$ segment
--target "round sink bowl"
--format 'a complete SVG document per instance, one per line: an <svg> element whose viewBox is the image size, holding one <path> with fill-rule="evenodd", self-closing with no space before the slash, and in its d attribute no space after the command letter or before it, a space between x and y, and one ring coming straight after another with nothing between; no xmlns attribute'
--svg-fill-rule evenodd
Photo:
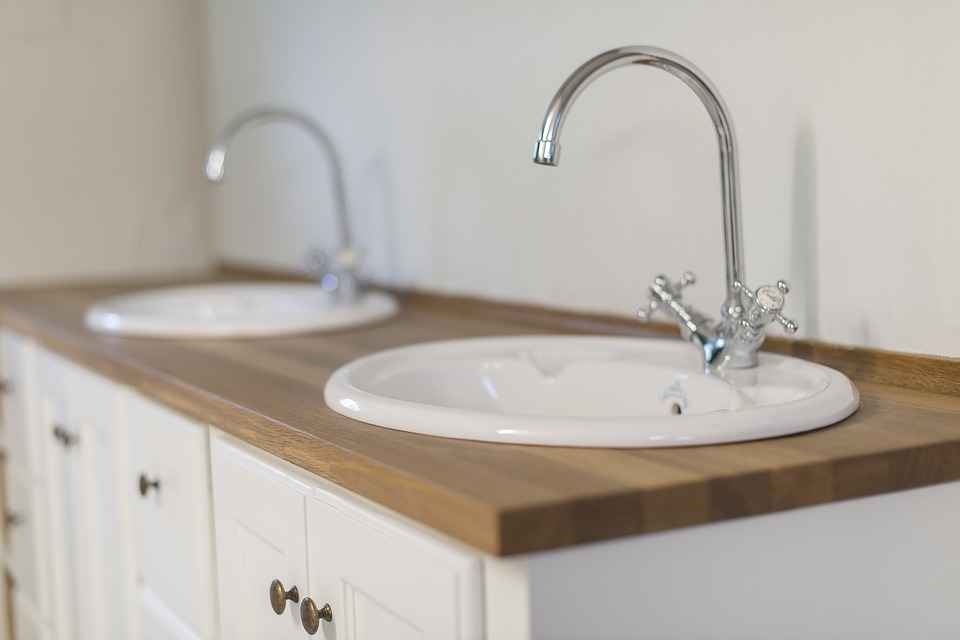
<svg viewBox="0 0 960 640"><path fill-rule="evenodd" d="M654 447L702 445L778 437L828 426L852 414L860 404L858 391L848 378L833 369L791 357L761 353L757 368L705 375L695 348L682 341L594 336L519 336L432 342L382 351L359 359L339 368L326 384L325 401L334 411L356 420L389 428L444 437L507 443L601 447Z"/></svg>
<svg viewBox="0 0 960 640"><path fill-rule="evenodd" d="M341 302L317 284L281 282L245 282L241 283L218 283L158 288L101 300L86 310L85 325L95 332L127 336L162 338L241 338L278 336L344 329L385 319L397 313L397 304L393 298L380 292L365 292L349 302Z"/></svg>

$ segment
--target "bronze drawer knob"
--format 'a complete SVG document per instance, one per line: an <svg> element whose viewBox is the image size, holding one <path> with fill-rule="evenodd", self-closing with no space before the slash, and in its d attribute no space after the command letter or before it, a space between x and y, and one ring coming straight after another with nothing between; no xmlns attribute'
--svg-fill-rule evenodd
<svg viewBox="0 0 960 640"><path fill-rule="evenodd" d="M316 603L308 597L303 600L300 607L301 621L304 629L308 634L313 635L317 633L319 629L321 620L331 623L333 616L332 609L328 603L318 609Z"/></svg>
<svg viewBox="0 0 960 640"><path fill-rule="evenodd" d="M151 488L159 492L160 487L160 483L159 479L150 480L146 474L140 474L139 479L139 491L141 495L145 497Z"/></svg>
<svg viewBox="0 0 960 640"><path fill-rule="evenodd" d="M68 448L78 443L79 439L77 435L69 432L66 428L58 424L54 424L52 433L55 439L59 440L64 447Z"/></svg>
<svg viewBox="0 0 960 640"><path fill-rule="evenodd" d="M270 586L270 602L275 614L280 615L285 611L286 605L286 601L289 600L295 603L299 601L299 594L298 587L295 585L288 590L285 590L283 584L279 579L274 579Z"/></svg>

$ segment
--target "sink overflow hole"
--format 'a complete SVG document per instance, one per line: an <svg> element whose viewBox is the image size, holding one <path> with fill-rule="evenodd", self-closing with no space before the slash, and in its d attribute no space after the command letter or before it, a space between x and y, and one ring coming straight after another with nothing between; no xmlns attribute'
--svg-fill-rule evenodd
<svg viewBox="0 0 960 640"><path fill-rule="evenodd" d="M673 403L671 407L671 414L678 415L682 414L682 409L678 403Z"/></svg>

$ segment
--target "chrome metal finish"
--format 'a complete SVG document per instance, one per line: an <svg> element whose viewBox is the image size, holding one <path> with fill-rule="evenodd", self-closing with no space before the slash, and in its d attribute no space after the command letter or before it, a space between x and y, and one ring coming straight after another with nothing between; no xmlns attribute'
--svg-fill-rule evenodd
<svg viewBox="0 0 960 640"><path fill-rule="evenodd" d="M315 635L319 630L321 620L331 622L333 618L332 608L327 602L318 609L316 604L311 598L307 597L303 601L300 608L301 622L304 629L309 635Z"/></svg>
<svg viewBox="0 0 960 640"><path fill-rule="evenodd" d="M559 136L569 109L579 94L595 79L606 72L623 66L637 64L659 68L677 77L697 95L708 112L715 129L719 149L726 286L725 297L721 307L721 319L717 323L681 304L680 290L693 282L692 274L687 274L676 283L671 283L659 275L648 288L649 304L638 312L639 317L646 320L655 309L662 308L672 313L680 326L682 333L701 349L705 368L712 369L722 365L739 368L756 365L756 345L751 344L752 339L746 339L740 320L744 317L743 301L746 291L740 284L744 278L740 216L738 165L736 138L729 112L717 90L705 75L687 60L671 52L653 47L633 46L615 49L598 55L581 66L564 82L548 107L534 151L533 159L536 163L552 166L558 165L560 151Z"/></svg>
<svg viewBox="0 0 960 640"><path fill-rule="evenodd" d="M146 474L141 473L139 477L139 491L141 496L145 497L151 488L158 492L160 489L160 480L158 479L150 480Z"/></svg>
<svg viewBox="0 0 960 640"><path fill-rule="evenodd" d="M297 586L295 585L286 591L282 583L279 579L274 579L270 585L269 592L270 602L273 610L277 615L281 615L285 611L287 599L295 603L299 602L299 591Z"/></svg>
<svg viewBox="0 0 960 640"><path fill-rule="evenodd" d="M79 441L78 435L69 432L68 430L61 425L55 424L52 431L54 438L58 440L66 448L76 445Z"/></svg>
<svg viewBox="0 0 960 640"><path fill-rule="evenodd" d="M351 298L365 284L368 277L360 261L360 254L354 246L349 223L345 184L341 159L336 147L327 133L316 123L302 114L283 108L268 107L253 110L242 115L231 122L207 152L205 164L205 175L210 181L219 182L224 178L227 151L234 139L247 129L261 124L273 122L286 122L296 125L310 133L328 157L333 181L336 216L340 234L339 252L330 260L317 249L311 250L307 257L308 268L327 290L337 293L340 298Z"/></svg>
<svg viewBox="0 0 960 640"><path fill-rule="evenodd" d="M741 343L755 350L759 348L764 339L763 327L774 321L778 322L787 334L794 334L798 328L797 323L784 317L781 313L785 303L785 295L790 291L787 283L779 280L776 285L764 285L758 288L755 292L750 290L738 281L734 283L748 301L743 316L740 320L736 336Z"/></svg>

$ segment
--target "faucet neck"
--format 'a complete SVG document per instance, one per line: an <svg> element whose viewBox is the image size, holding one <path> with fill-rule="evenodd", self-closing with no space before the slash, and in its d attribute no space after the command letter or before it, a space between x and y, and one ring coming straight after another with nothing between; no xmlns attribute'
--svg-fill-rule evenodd
<svg viewBox="0 0 960 640"><path fill-rule="evenodd" d="M354 247L348 218L345 187L342 162L336 147L326 132L310 119L294 111L280 108L269 107L254 110L240 116L231 122L207 152L206 167L206 175L210 180L217 181L223 178L226 152L231 143L244 131L255 126L275 121L286 122L298 125L310 133L328 157L332 176L337 220L340 233L340 245L346 248Z"/></svg>
<svg viewBox="0 0 960 640"><path fill-rule="evenodd" d="M559 135L570 106L579 94L596 78L613 69L632 64L648 65L664 70L679 78L699 97L714 124L719 148L721 181L726 287L726 294L722 308L721 323L726 323L729 318L738 318L742 313L741 293L734 283L744 281L744 273L740 222L738 166L736 137L728 111L716 88L692 63L673 53L659 48L640 46L631 46L616 49L603 53L588 61L573 73L560 88L553 99L545 116L534 155L534 162L553 166L559 163Z"/></svg>

